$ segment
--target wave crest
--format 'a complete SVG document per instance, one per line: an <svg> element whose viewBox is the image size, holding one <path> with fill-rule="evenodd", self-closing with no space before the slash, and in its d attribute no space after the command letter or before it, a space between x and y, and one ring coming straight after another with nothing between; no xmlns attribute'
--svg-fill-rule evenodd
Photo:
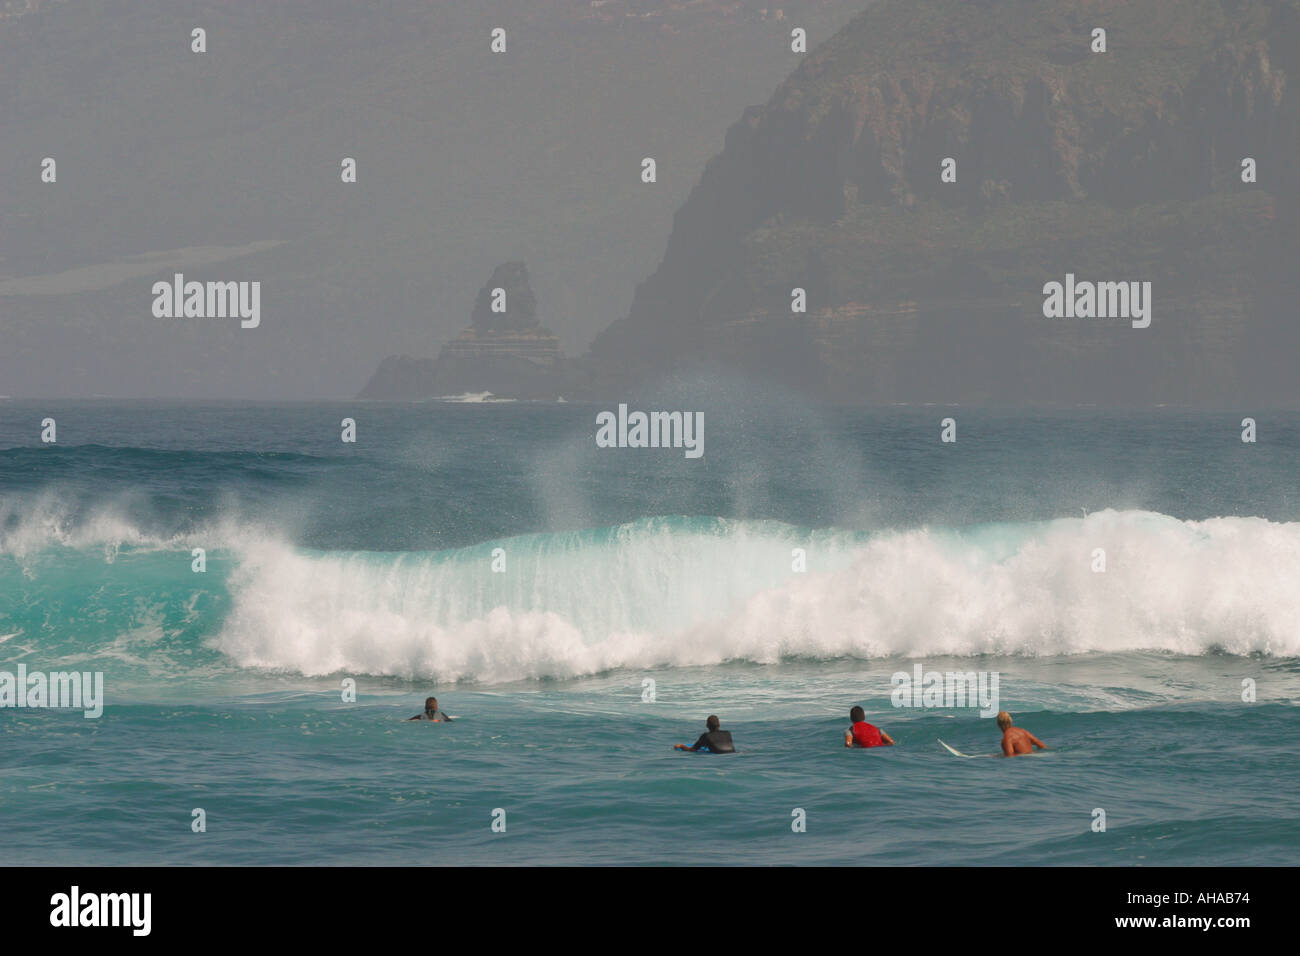
<svg viewBox="0 0 1300 956"><path fill-rule="evenodd" d="M312 553L267 543L246 552L230 583L235 605L214 645L242 666L284 669L314 675L341 672L489 682L585 675L613 669L810 659L991 655L1045 655L1156 650L1195 655L1216 652L1294 656L1300 653L1296 575L1300 568L1300 526L1247 517L1186 521L1148 512L1104 511L1078 519L955 530L923 529L873 534L810 531L774 523L656 517L609 529L522 537L449 552L393 555ZM791 571L796 547L806 553L807 571ZM507 570L492 571L492 549L503 550ZM1105 572L1094 571L1094 549L1105 550Z"/></svg>

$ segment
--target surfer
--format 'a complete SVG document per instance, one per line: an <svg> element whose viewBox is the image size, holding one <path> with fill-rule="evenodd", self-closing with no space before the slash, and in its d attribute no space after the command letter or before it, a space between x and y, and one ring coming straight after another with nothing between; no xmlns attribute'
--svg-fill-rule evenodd
<svg viewBox="0 0 1300 956"><path fill-rule="evenodd" d="M707 731L701 735L694 745L689 746L682 744L675 745L674 749L710 753L734 753L735 751L730 731L721 730L719 718L715 715L710 715L706 722Z"/></svg>
<svg viewBox="0 0 1300 956"><path fill-rule="evenodd" d="M439 709L436 697L428 697L425 702L425 708L424 712L408 719L411 720L420 720L436 722L451 722L452 719Z"/></svg>
<svg viewBox="0 0 1300 956"><path fill-rule="evenodd" d="M893 746L895 743L889 735L873 725L865 721L865 713L862 707L854 706L850 712L850 718L853 723L851 728L845 731L845 747L867 748L881 746Z"/></svg>
<svg viewBox="0 0 1300 956"><path fill-rule="evenodd" d="M1014 756L1032 754L1034 746L1045 751L1046 746L1036 737L1024 729L1013 726L1011 715L1005 711L1000 711L996 717L996 722L999 729L1003 731L1001 746L1003 756Z"/></svg>

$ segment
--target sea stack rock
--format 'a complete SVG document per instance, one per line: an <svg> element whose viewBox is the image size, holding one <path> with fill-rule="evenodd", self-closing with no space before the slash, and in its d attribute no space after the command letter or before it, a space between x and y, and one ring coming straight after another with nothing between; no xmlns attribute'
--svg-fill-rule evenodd
<svg viewBox="0 0 1300 956"><path fill-rule="evenodd" d="M537 303L523 262L510 262L499 265L477 295L469 326L443 347L437 359L392 356L384 360L358 397L367 399L402 401L490 392L496 397L531 400L554 400L564 394L563 379L565 368L557 337L537 322Z"/></svg>
<svg viewBox="0 0 1300 956"><path fill-rule="evenodd" d="M526 265L521 262L508 262L496 267L488 281L479 291L471 318L473 330L495 333L526 331L539 328L536 316L536 299L530 285ZM499 289L501 296L499 307L500 311L494 311L494 303Z"/></svg>
<svg viewBox="0 0 1300 956"><path fill-rule="evenodd" d="M538 322L536 301L524 262L509 262L498 266L478 294L472 315L472 324L442 349L434 365L433 376L438 395L449 395L488 391L499 397L530 399L555 399L559 393L559 376L562 360L558 338Z"/></svg>

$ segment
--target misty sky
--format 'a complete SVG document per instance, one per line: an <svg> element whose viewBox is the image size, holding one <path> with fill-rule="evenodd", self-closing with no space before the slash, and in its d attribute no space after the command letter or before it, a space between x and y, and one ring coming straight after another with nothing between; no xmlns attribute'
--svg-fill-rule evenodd
<svg viewBox="0 0 1300 956"><path fill-rule="evenodd" d="M783 21L758 16L767 3L748 2L727 18L700 8L612 26L586 17L590 4L568 0L522 0L201 2L166 0L47 0L38 12L0 22L0 395L241 398L346 398L355 394L387 354L431 355L468 322L474 296L495 265L512 258L526 260L539 301L539 319L559 336L566 354L579 355L598 331L627 312L635 289L659 264L675 212L745 106L762 103L798 63L788 44L795 19L816 45L868 5L864 0L788 0ZM261 327L242 330L232 318L157 319L151 313L153 283L179 272L196 281L261 281ZM658 162L659 183L640 183L640 160L649 155ZM358 182L340 182L342 158L357 159ZM192 28L207 30L207 53L191 52ZM491 53L490 32L507 30L507 53ZM45 157L56 160L57 182L41 182Z"/></svg>

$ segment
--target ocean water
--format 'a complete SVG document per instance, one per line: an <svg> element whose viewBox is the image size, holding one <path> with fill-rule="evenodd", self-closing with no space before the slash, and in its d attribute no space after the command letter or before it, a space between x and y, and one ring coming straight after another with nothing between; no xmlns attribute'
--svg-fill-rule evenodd
<svg viewBox="0 0 1300 956"><path fill-rule="evenodd" d="M19 864L1247 864L1300 863L1300 414L1265 410L1018 413L931 406L864 410L753 401L741 391L699 389L687 406L705 411L704 458L669 449L597 449L593 405L435 402L418 405L0 401L0 670L102 672L103 716L50 708L0 708L6 860ZM938 738L971 755L995 752L1000 734L972 706L894 707L892 674L924 670L997 674L999 703L1052 748L1030 760L960 759L940 748ZM847 751L841 741L855 703L899 743L894 749ZM735 734L737 756L682 755L712 712ZM432 692L456 723L407 722ZM957 442L939 442L940 418L957 419ZM1239 440L1245 414L1259 420L1257 443ZM40 442L42 419L56 419L57 444ZM357 442L340 441L342 418L357 420ZM206 571L192 570L193 548L205 549Z"/></svg>

